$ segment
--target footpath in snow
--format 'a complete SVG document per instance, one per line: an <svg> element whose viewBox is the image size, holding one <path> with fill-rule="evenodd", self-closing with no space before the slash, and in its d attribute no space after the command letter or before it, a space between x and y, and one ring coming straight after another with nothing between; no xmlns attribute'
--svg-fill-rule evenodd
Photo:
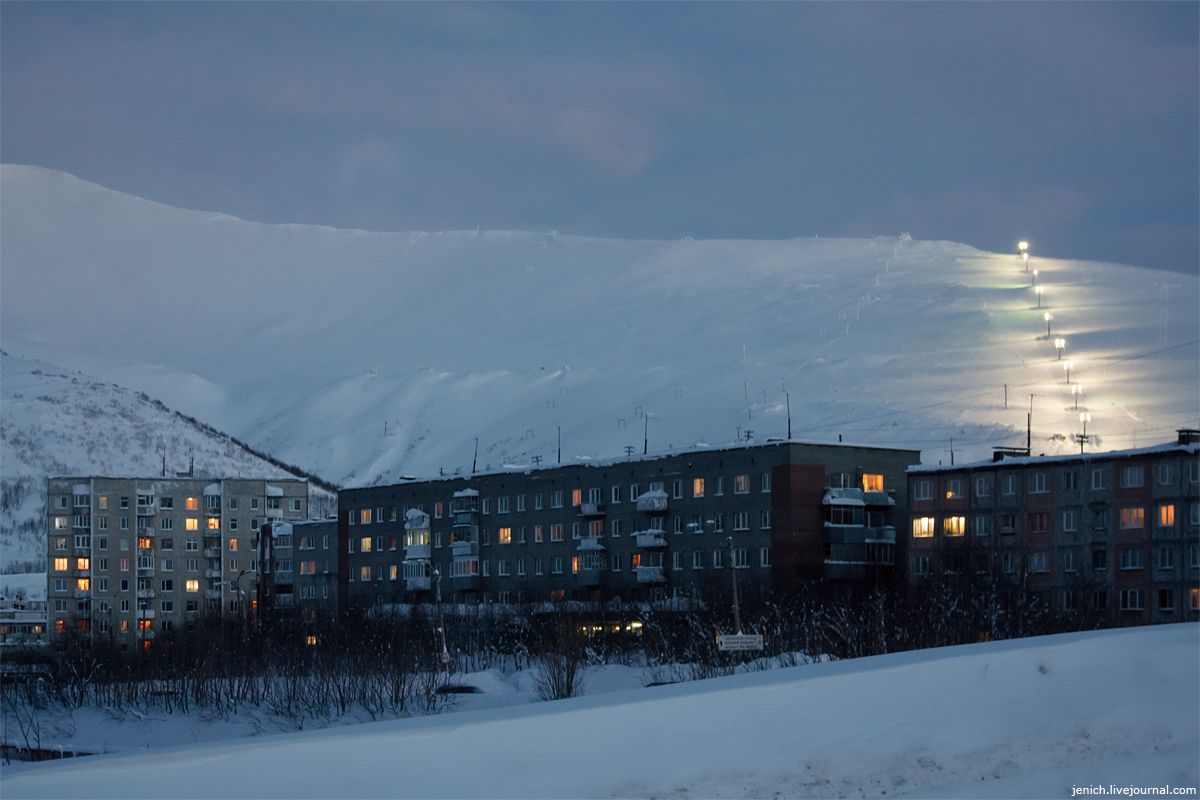
<svg viewBox="0 0 1200 800"><path fill-rule="evenodd" d="M1182 624L1016 640L818 664L691 683L598 694L566 701L475 710L446 715L135 753L5 767L0 792L6 798L256 797L261 798L388 797L681 797L1071 797L1073 786L1197 786L1200 782L1200 625Z"/></svg>

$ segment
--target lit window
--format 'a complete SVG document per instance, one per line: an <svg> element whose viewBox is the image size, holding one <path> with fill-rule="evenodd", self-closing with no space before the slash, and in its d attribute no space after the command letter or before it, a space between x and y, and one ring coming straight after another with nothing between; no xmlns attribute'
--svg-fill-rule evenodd
<svg viewBox="0 0 1200 800"><path fill-rule="evenodd" d="M90 591L90 578L83 577L77 579L76 584L76 588L80 591Z"/></svg>
<svg viewBox="0 0 1200 800"><path fill-rule="evenodd" d="M571 557L571 570L573 574L577 574L580 570L580 558L577 554Z"/></svg>
<svg viewBox="0 0 1200 800"><path fill-rule="evenodd" d="M371 569L370 565L364 565L360 567L360 581L367 582L371 580Z"/></svg>
<svg viewBox="0 0 1200 800"><path fill-rule="evenodd" d="M963 536L966 531L966 516L952 516L944 519L943 532L945 536Z"/></svg>
<svg viewBox="0 0 1200 800"><path fill-rule="evenodd" d="M209 517L207 520L207 528L210 530L219 530L220 528L221 522L219 517Z"/></svg>
<svg viewBox="0 0 1200 800"><path fill-rule="evenodd" d="M1120 526L1124 529L1139 529L1144 527L1144 509L1140 507L1121 508L1120 517Z"/></svg>
<svg viewBox="0 0 1200 800"><path fill-rule="evenodd" d="M360 543L360 552L367 553L372 552L373 544L372 537L366 536L361 538Z"/></svg>
<svg viewBox="0 0 1200 800"><path fill-rule="evenodd" d="M199 531L199 522L197 518L189 518L191 517L185 519L185 529L188 531Z"/></svg>
<svg viewBox="0 0 1200 800"><path fill-rule="evenodd" d="M934 536L936 523L934 517L922 517L913 519L912 528L912 534L914 538L929 538Z"/></svg>
<svg viewBox="0 0 1200 800"><path fill-rule="evenodd" d="M497 539L498 544L507 545L512 543L512 529L509 527L503 527L498 530Z"/></svg>
<svg viewBox="0 0 1200 800"><path fill-rule="evenodd" d="M883 474L875 474L865 473L862 478L862 487L865 492L883 492Z"/></svg>
<svg viewBox="0 0 1200 800"><path fill-rule="evenodd" d="M749 476L744 474L740 475L736 475L734 479L734 488L735 494L747 494L749 491Z"/></svg>
<svg viewBox="0 0 1200 800"><path fill-rule="evenodd" d="M582 490L578 488L572 490L571 497L571 501L572 507L579 507L582 502Z"/></svg>
<svg viewBox="0 0 1200 800"><path fill-rule="evenodd" d="M360 518L359 520L360 524L370 524L372 521L372 509L368 508L360 509Z"/></svg>
<svg viewBox="0 0 1200 800"><path fill-rule="evenodd" d="M65 557L54 558L54 570L61 572L69 570L69 559Z"/></svg>
<svg viewBox="0 0 1200 800"><path fill-rule="evenodd" d="M1158 523L1158 527L1168 528L1173 527L1175 523L1175 508L1174 504L1162 504L1159 506Z"/></svg>
<svg viewBox="0 0 1200 800"><path fill-rule="evenodd" d="M238 549L238 541L235 539L230 539L228 542L228 548L230 552L236 552Z"/></svg>
<svg viewBox="0 0 1200 800"><path fill-rule="evenodd" d="M693 497L699 498L705 495L705 478L695 478L693 481Z"/></svg>
<svg viewBox="0 0 1200 800"><path fill-rule="evenodd" d="M191 511L195 511L199 509L199 505L198 498L194 497L187 497L185 500L185 509Z"/></svg>
<svg viewBox="0 0 1200 800"><path fill-rule="evenodd" d="M86 557L77 557L77 563L76 568L80 571L86 571L90 569L90 558Z"/></svg>

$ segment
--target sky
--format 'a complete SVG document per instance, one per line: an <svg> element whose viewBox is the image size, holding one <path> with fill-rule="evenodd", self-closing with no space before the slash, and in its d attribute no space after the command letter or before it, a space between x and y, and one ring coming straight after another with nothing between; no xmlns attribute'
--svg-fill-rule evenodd
<svg viewBox="0 0 1200 800"><path fill-rule="evenodd" d="M105 186L180 207L220 211L253 220L386 230L519 229L629 238L769 238L911 234L1005 252L1026 237L1036 253L1200 272L1200 3L1166 3L607 4L21 3L0 3L0 161L58 168Z"/></svg>

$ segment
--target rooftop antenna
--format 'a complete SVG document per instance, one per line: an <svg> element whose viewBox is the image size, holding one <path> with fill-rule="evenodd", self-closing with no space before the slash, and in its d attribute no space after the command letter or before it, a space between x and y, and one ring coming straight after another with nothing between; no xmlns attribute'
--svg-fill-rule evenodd
<svg viewBox="0 0 1200 800"><path fill-rule="evenodd" d="M474 453L472 468L472 474L475 474L477 468L478 446L479 439L477 435L475 438Z"/></svg>
<svg viewBox="0 0 1200 800"><path fill-rule="evenodd" d="M535 467L540 466L543 457L539 454L531 456Z"/></svg>
<svg viewBox="0 0 1200 800"><path fill-rule="evenodd" d="M1026 447L1027 455L1032 454L1031 445L1031 435L1032 415L1034 395L1030 394L1030 405L1029 410L1027 413L1027 432Z"/></svg>
<svg viewBox="0 0 1200 800"><path fill-rule="evenodd" d="M644 422L644 434L643 453L644 455L648 454L648 414L643 416Z"/></svg>
<svg viewBox="0 0 1200 800"><path fill-rule="evenodd" d="M633 455L635 450L634 446L626 445L624 449L625 449L625 454L628 458Z"/></svg>
<svg viewBox="0 0 1200 800"><path fill-rule="evenodd" d="M557 428L557 463L561 465L561 424Z"/></svg>
<svg viewBox="0 0 1200 800"><path fill-rule="evenodd" d="M787 437L790 441L792 437L792 432L790 412L790 396L785 390L785 398L787 418Z"/></svg>
<svg viewBox="0 0 1200 800"><path fill-rule="evenodd" d="M165 451L162 455L162 463L161 474L163 478L165 478L166 468L166 456Z"/></svg>

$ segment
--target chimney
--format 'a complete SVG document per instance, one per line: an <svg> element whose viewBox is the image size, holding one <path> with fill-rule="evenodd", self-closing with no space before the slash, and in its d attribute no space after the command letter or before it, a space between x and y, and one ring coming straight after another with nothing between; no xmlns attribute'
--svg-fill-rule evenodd
<svg viewBox="0 0 1200 800"><path fill-rule="evenodd" d="M1177 429L1178 444L1184 445L1200 443L1200 429L1185 429Z"/></svg>

